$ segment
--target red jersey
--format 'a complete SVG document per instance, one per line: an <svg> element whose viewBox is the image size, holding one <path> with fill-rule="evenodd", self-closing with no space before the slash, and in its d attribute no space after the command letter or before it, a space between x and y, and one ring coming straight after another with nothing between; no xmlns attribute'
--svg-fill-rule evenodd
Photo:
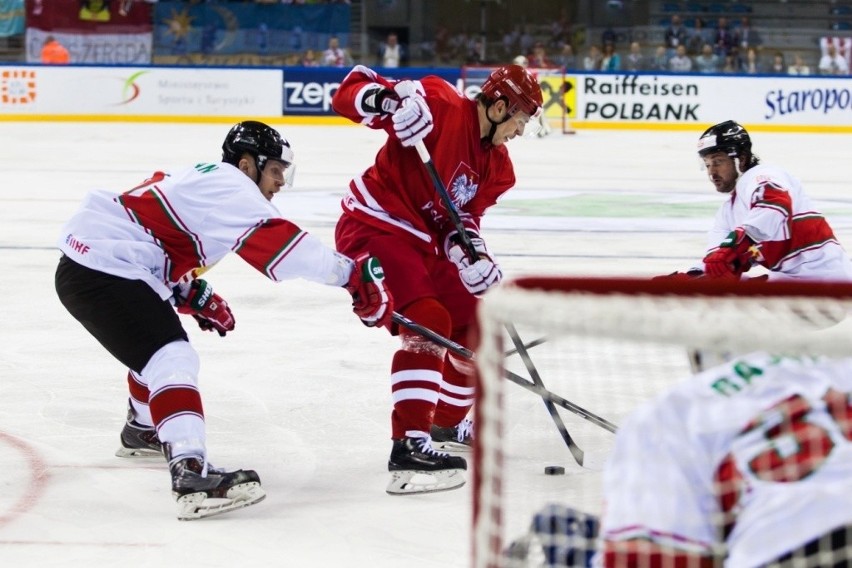
<svg viewBox="0 0 852 568"><path fill-rule="evenodd" d="M365 92L378 86L392 89L396 82L387 80L365 66L355 66L343 81L332 99L332 107L340 115L375 129L385 129L390 135L377 155L374 164L350 182L350 190L342 202L344 214L408 240L424 250L437 254L441 251L443 239L454 227L425 167L415 149L403 147L394 134L391 115L366 115L360 110ZM492 146L481 141L476 101L467 98L445 80L436 76L428 76L416 82L418 92L423 95L433 116L434 130L423 140L435 166L466 226L478 230L481 217L515 182L513 167L505 146Z"/></svg>

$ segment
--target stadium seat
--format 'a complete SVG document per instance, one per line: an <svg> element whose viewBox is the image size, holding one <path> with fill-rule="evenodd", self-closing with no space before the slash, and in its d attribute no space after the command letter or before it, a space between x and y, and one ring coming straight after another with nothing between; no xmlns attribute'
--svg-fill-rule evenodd
<svg viewBox="0 0 852 568"><path fill-rule="evenodd" d="M837 5L830 8L830 14L835 16L842 15L847 15L852 14L852 7L845 5Z"/></svg>
<svg viewBox="0 0 852 568"><path fill-rule="evenodd" d="M680 12L681 10L680 4L675 2L664 2L662 8L663 12L674 13Z"/></svg>
<svg viewBox="0 0 852 568"><path fill-rule="evenodd" d="M837 21L832 23L830 27L831 30L840 31L845 31L852 30L852 24L848 21L843 20Z"/></svg>
<svg viewBox="0 0 852 568"><path fill-rule="evenodd" d="M684 11L689 12L703 12L706 10L702 4L691 2L685 3Z"/></svg>
<svg viewBox="0 0 852 568"><path fill-rule="evenodd" d="M736 3L732 4L728 7L728 11L734 13L748 13L752 12L752 7L745 4Z"/></svg>

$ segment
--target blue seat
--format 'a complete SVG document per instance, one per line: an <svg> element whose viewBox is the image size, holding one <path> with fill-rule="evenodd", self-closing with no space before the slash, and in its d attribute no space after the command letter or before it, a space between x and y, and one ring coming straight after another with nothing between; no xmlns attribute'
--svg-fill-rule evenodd
<svg viewBox="0 0 852 568"><path fill-rule="evenodd" d="M835 31L845 31L852 30L852 24L848 21L841 20L831 24L831 29Z"/></svg>
<svg viewBox="0 0 852 568"><path fill-rule="evenodd" d="M752 13L752 7L744 4L735 3L728 7L728 11L734 13Z"/></svg>
<svg viewBox="0 0 852 568"><path fill-rule="evenodd" d="M723 4L719 3L713 3L709 5L708 4L707 10L710 12L714 13L718 13L725 12L726 8Z"/></svg>
<svg viewBox="0 0 852 568"><path fill-rule="evenodd" d="M687 2L684 7L684 11L689 12L704 12L705 10L704 6L701 4L693 2Z"/></svg>
<svg viewBox="0 0 852 568"><path fill-rule="evenodd" d="M671 2L664 2L662 8L664 12L674 13L682 11L679 3Z"/></svg>
<svg viewBox="0 0 852 568"><path fill-rule="evenodd" d="M829 13L836 16L841 15L847 15L852 14L852 8L846 5L839 5L831 8Z"/></svg>

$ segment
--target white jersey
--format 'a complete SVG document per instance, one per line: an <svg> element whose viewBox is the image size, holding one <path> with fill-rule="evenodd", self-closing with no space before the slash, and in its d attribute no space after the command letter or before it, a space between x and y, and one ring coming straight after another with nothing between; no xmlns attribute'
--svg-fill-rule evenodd
<svg viewBox="0 0 852 568"><path fill-rule="evenodd" d="M758 243L762 257L756 261L770 270L770 279L787 279L800 278L826 280L852 280L852 264L823 215L817 211L803 190L800 181L779 168L767 165L757 165L740 176L730 197L717 211L713 227L708 236L708 252L715 250L731 231L739 227L743 228L751 239Z"/></svg>
<svg viewBox="0 0 852 568"><path fill-rule="evenodd" d="M780 358L757 353L697 375L637 410L618 431L615 448L604 472L605 511L600 532L605 542L646 539L684 551L707 555L723 550L728 555L726 565L745 568L762 565L838 527L852 524L852 359L828 360Z"/></svg>
<svg viewBox="0 0 852 568"><path fill-rule="evenodd" d="M237 168L227 163L201 164L170 174L158 172L139 186L122 194L98 190L89 193L76 213L63 227L58 245L64 254L81 265L119 277L145 281L165 300L172 297L175 284L194 278L232 251L271 279L277 281L298 277L330 285L344 285L350 273L352 262L282 217L276 207L264 198L256 184Z"/></svg>

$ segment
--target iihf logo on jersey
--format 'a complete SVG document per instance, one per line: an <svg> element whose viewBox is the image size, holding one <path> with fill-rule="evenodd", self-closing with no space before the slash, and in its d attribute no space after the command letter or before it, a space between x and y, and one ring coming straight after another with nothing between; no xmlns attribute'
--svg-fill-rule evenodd
<svg viewBox="0 0 852 568"><path fill-rule="evenodd" d="M475 195L478 189L479 181L479 175L468 165L462 161L452 177L450 192L454 203L461 207L468 203Z"/></svg>

